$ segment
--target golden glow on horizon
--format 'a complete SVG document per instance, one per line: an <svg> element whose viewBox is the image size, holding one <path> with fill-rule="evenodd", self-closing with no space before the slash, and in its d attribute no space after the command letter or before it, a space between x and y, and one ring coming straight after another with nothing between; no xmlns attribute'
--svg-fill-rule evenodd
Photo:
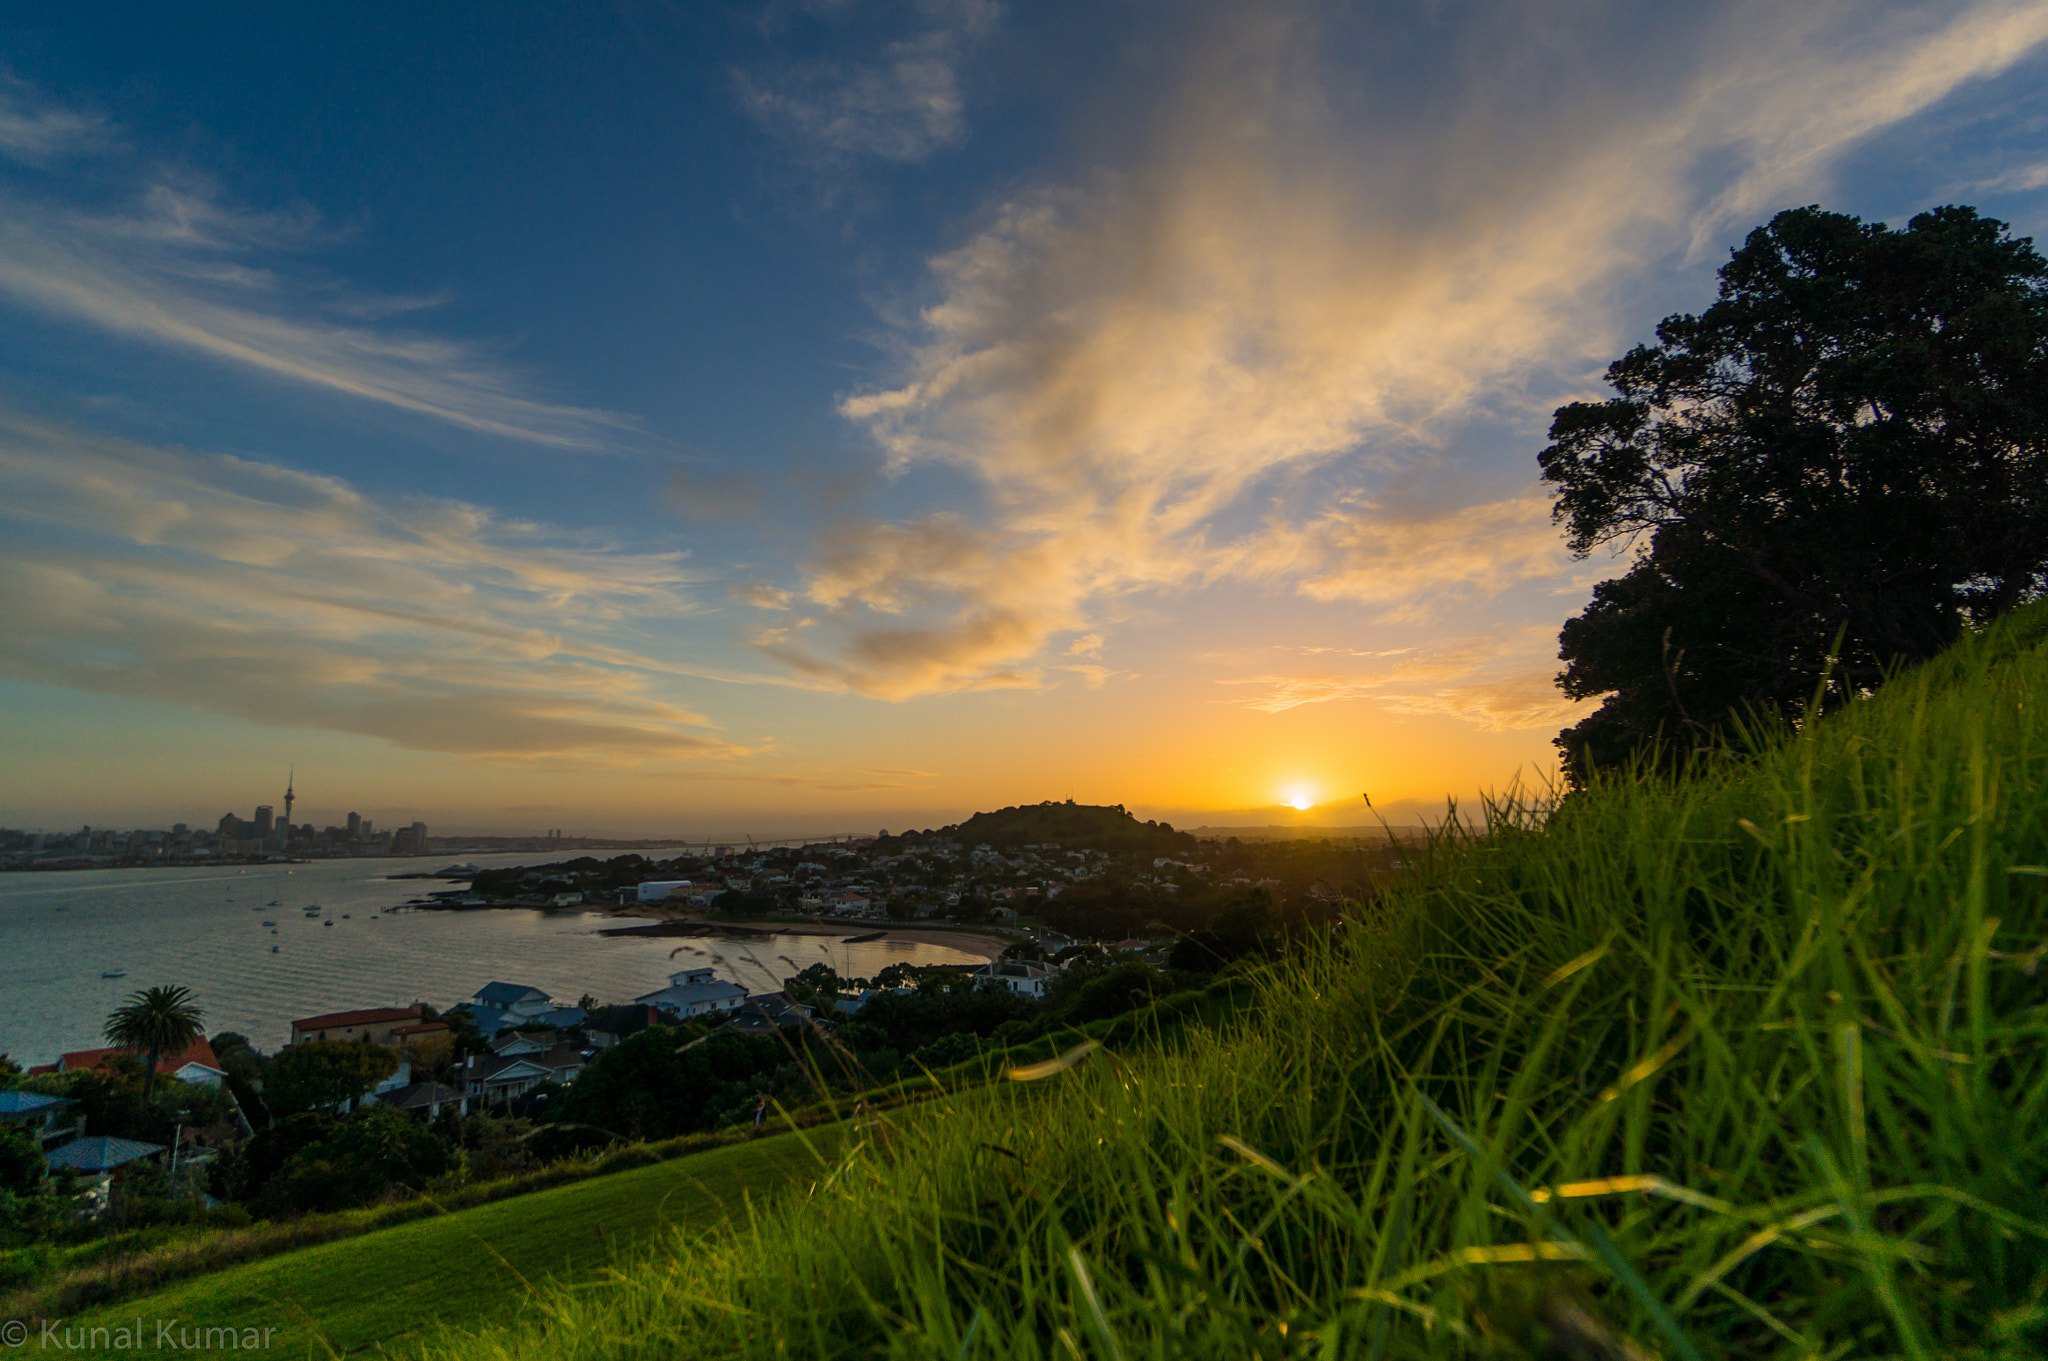
<svg viewBox="0 0 2048 1361"><path fill-rule="evenodd" d="M1316 805L1316 801L1311 792L1305 789L1298 787L1289 791L1284 798L1286 805L1300 811L1305 811L1312 808Z"/></svg>

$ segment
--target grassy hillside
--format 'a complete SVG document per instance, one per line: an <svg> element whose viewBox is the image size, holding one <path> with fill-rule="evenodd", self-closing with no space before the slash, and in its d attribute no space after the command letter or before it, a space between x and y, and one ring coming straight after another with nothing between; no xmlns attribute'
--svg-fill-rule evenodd
<svg viewBox="0 0 2048 1361"><path fill-rule="evenodd" d="M1041 1079L969 1092L882 1123L805 1202L670 1252L610 1284L557 1294L514 1326L433 1348L445 1357L1415 1357L1521 1355L1713 1357L2034 1356L2048 1348L2048 1019L2042 1009L2048 850L2048 611L2037 608L1766 755L1677 787L1611 781L1536 831L1507 808L1487 841L1441 845L1412 884L1348 937L1265 975L1263 1005L1242 1020L1126 1061L1105 1051Z"/></svg>
<svg viewBox="0 0 2048 1361"><path fill-rule="evenodd" d="M452 1322L468 1325L516 1316L538 1292L555 1283L585 1280L616 1264L629 1264L654 1237L708 1230L791 1187L807 1185L827 1174L845 1136L837 1125L735 1145L249 1263L66 1321L73 1332L145 1319L145 1351L154 1347L155 1319L180 1319L190 1326L278 1329L268 1354L286 1356L323 1355L416 1342Z"/></svg>

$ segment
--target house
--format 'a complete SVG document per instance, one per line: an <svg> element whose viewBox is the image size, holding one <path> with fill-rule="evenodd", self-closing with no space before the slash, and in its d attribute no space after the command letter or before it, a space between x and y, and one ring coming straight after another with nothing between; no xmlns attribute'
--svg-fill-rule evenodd
<svg viewBox="0 0 2048 1361"><path fill-rule="evenodd" d="M68 1170L92 1176L109 1176L119 1169L141 1160L155 1157L166 1151L166 1146L101 1135L78 1138L46 1154L46 1163L53 1170Z"/></svg>
<svg viewBox="0 0 2048 1361"><path fill-rule="evenodd" d="M397 1088L378 1097L377 1104L417 1118L432 1120L446 1106L453 1105L459 1115L468 1115L469 1098L462 1090L440 1083L428 1081L410 1084Z"/></svg>
<svg viewBox="0 0 2048 1361"><path fill-rule="evenodd" d="M77 1103L70 1098L56 1097L15 1090L0 1091L0 1121L28 1130L45 1149L51 1144L70 1137L78 1128L77 1118L72 1112Z"/></svg>
<svg viewBox="0 0 2048 1361"><path fill-rule="evenodd" d="M508 1023L515 1026L532 1022L554 1007L546 991L526 985L493 982L486 985L475 994L470 1003L472 1010L489 1010L513 1018Z"/></svg>
<svg viewBox="0 0 2048 1361"><path fill-rule="evenodd" d="M499 1034L488 1043L493 1054L500 1057L514 1057L534 1055L544 1053L555 1045L558 1037L551 1031L529 1032L510 1031Z"/></svg>
<svg viewBox="0 0 2048 1361"><path fill-rule="evenodd" d="M1018 995L1036 1000L1042 998L1052 971L1044 964L1033 961L993 961L974 973L972 977L978 987L1005 988Z"/></svg>
<svg viewBox="0 0 2048 1361"><path fill-rule="evenodd" d="M685 880L650 881L639 884L635 892L636 902L643 904L666 903L679 904L684 902L702 904L726 890L722 883Z"/></svg>
<svg viewBox="0 0 2048 1361"><path fill-rule="evenodd" d="M811 1019L811 1008L790 1002L785 993L779 991L747 999L732 1015L730 1024L746 1033L770 1035L785 1027L805 1025Z"/></svg>
<svg viewBox="0 0 2048 1361"><path fill-rule="evenodd" d="M531 1061L548 1070L551 1075L549 1080L559 1085L570 1085L589 1062L590 1053L572 1044L557 1044Z"/></svg>
<svg viewBox="0 0 2048 1361"><path fill-rule="evenodd" d="M542 1084L556 1080L555 1071L540 1061L540 1056L521 1055L508 1057L471 1055L466 1058L457 1075L464 1094L481 1108L505 1104Z"/></svg>
<svg viewBox="0 0 2048 1361"><path fill-rule="evenodd" d="M844 1016L855 1015L875 998L887 992L893 992L899 995L913 995L916 989L909 987L899 986L892 989L866 989L859 993L857 997L839 997L834 1002L834 1012Z"/></svg>
<svg viewBox="0 0 2048 1361"><path fill-rule="evenodd" d="M711 967L702 967L671 974L668 987L634 999L636 1004L653 1006L671 1018L685 1020L703 1016L720 1016L738 1009L747 997L747 990L735 984L715 979Z"/></svg>
<svg viewBox="0 0 2048 1361"><path fill-rule="evenodd" d="M436 1042L439 1038L452 1036L452 1028L445 1023L437 1021L419 1021L415 1023L395 1027L391 1032L390 1045L401 1047L407 1047Z"/></svg>
<svg viewBox="0 0 2048 1361"><path fill-rule="evenodd" d="M227 1076L208 1041L200 1036L178 1054L163 1056L156 1067L159 1074L202 1086L220 1086ZM63 1054L49 1072L71 1072L104 1069L115 1056L139 1059L144 1057L124 1048L110 1047Z"/></svg>
<svg viewBox="0 0 2048 1361"><path fill-rule="evenodd" d="M293 1021L288 1046L315 1041L344 1041L367 1040L375 1044L390 1045L396 1043L395 1032L402 1027L410 1027L422 1023L422 1012L418 1006L407 1008L371 1008L323 1014Z"/></svg>

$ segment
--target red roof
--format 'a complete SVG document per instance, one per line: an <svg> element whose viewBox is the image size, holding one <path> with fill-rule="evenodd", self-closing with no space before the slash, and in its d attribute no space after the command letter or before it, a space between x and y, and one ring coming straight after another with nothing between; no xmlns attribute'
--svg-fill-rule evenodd
<svg viewBox="0 0 2048 1361"><path fill-rule="evenodd" d="M158 1073L173 1075L188 1064L197 1063L216 1071L224 1071L207 1038L198 1037L182 1053L164 1056L158 1063ZM121 1055L138 1059L143 1056L124 1048L111 1047L64 1053L56 1066L58 1071L69 1072L103 1068L111 1057Z"/></svg>
<svg viewBox="0 0 2048 1361"><path fill-rule="evenodd" d="M452 1028L444 1022L425 1022L397 1027L392 1032L394 1037L414 1037L449 1032Z"/></svg>
<svg viewBox="0 0 2048 1361"><path fill-rule="evenodd" d="M372 1025L381 1023L419 1020L421 1013L417 1008L369 1008L321 1015L293 1021L293 1029L300 1031L310 1031Z"/></svg>

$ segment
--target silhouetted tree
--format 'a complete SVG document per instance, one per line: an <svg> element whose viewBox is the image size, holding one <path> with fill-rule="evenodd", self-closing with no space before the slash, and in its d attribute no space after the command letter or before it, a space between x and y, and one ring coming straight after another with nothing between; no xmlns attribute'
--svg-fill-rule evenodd
<svg viewBox="0 0 2048 1361"><path fill-rule="evenodd" d="M1891 668L1936 654L1966 627L2004 614L2048 585L2048 265L2027 241L1964 206L1933 209L1898 230L1810 207L1781 213L1749 236L1720 272L1720 298L1702 314L1667 317L1653 346L1637 347L1607 371L1617 398L1559 408L1540 462L1576 555L1612 543L1634 543L1638 555L1625 575L1599 584L1587 609L1563 627L1561 687L1574 698L1608 697L1601 709L1559 737L1572 781L1661 737L1669 763L1724 740L1730 718L1748 708L1794 714L1831 672L1834 700L1877 684Z"/></svg>

